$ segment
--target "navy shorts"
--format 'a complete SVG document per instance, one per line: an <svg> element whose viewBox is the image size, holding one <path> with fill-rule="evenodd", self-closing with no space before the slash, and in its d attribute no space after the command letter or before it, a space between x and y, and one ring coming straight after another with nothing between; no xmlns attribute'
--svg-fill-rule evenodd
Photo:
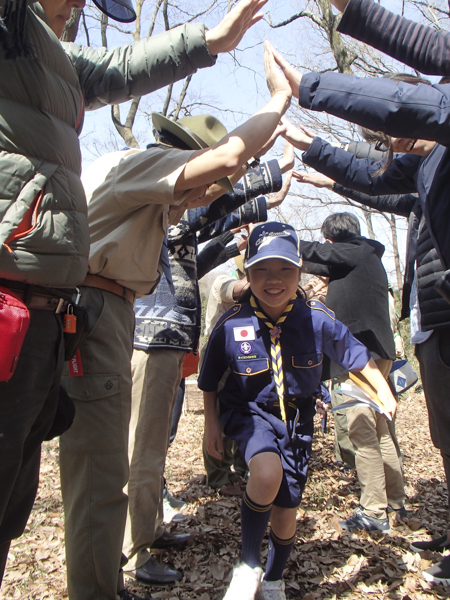
<svg viewBox="0 0 450 600"><path fill-rule="evenodd" d="M314 426L313 421L315 410L315 400L301 400L297 407L289 406L287 416L288 424L283 422L278 407L251 402L239 407L221 404L221 418L226 436L236 441L240 451L247 463L254 456L261 453L272 452L279 456L283 467L283 478L277 495L273 504L283 508L294 508L299 506L307 478L309 460L311 455L312 439Z"/></svg>

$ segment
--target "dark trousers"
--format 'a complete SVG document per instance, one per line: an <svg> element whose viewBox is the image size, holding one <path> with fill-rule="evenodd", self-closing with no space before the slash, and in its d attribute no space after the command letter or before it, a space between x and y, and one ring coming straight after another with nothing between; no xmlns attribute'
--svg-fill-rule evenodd
<svg viewBox="0 0 450 600"><path fill-rule="evenodd" d="M62 326L61 316L49 311L31 310L29 326L14 375L8 382L0 382L0 576L6 560L10 541L23 533L34 502L39 480L39 473L41 445L53 422L56 411L63 361Z"/></svg>
<svg viewBox="0 0 450 600"><path fill-rule="evenodd" d="M171 426L169 445L173 442L176 436L178 428L179 422L182 412L185 395L185 378L183 378L180 383L175 403L172 417Z"/></svg>
<svg viewBox="0 0 450 600"><path fill-rule="evenodd" d="M427 341L417 345L415 350L420 366L420 371L428 412L430 432L433 443L440 450L443 460L447 483L447 488L450 484L450 398L449 394L450 382L450 327L436 329ZM449 496L449 509L450 507L450 494Z"/></svg>

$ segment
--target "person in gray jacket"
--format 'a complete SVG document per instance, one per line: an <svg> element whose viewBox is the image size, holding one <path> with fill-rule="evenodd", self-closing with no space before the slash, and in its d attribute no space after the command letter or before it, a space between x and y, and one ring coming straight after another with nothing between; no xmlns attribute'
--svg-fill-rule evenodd
<svg viewBox="0 0 450 600"><path fill-rule="evenodd" d="M21 536L34 501L39 477L40 446L52 424L56 409L63 360L62 327L61 313L72 298L75 287L83 282L87 272L89 241L85 194L80 180L81 155L78 138L82 128L84 110L96 109L108 104L123 102L153 91L214 63L216 54L234 49L248 28L263 16L256 13L266 0L244 0L209 32L199 24L186 24L162 34L113 50L84 48L76 44L61 44L59 39L73 7L83 8L85 0L44 0L40 3L23 0L0 0L0 286L11 291L25 301L30 311L30 323L14 373L8 382L0 382L0 582L3 575L11 539ZM110 16L125 3L108 0ZM133 14L129 4L119 18L131 20Z"/></svg>

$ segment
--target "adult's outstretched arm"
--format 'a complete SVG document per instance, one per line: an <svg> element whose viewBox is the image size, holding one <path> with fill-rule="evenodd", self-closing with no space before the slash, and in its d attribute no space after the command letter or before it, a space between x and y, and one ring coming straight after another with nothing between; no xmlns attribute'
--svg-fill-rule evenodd
<svg viewBox="0 0 450 600"><path fill-rule="evenodd" d="M338 29L340 33L347 34L383 52L401 62L423 73L431 75L450 75L450 33L420 24L388 10L372 0L332 0L333 4L340 10L344 10Z"/></svg>

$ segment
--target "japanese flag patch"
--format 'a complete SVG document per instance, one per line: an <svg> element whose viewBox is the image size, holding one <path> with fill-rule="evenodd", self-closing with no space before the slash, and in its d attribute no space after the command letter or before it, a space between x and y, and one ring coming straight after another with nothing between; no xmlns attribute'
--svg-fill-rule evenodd
<svg viewBox="0 0 450 600"><path fill-rule="evenodd" d="M255 340L255 332L253 326L248 326L244 327L233 327L234 335L234 341L246 341Z"/></svg>

